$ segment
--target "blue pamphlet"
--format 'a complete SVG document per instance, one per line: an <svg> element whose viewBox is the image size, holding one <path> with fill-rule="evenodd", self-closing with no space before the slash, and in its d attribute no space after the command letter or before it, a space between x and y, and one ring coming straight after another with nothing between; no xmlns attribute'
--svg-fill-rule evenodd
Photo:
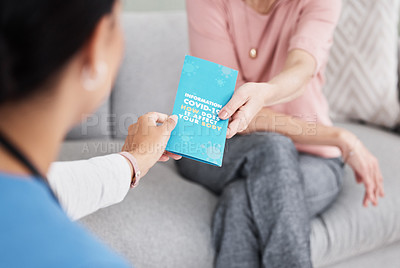
<svg viewBox="0 0 400 268"><path fill-rule="evenodd" d="M173 110L173 114L178 115L178 124L171 134L171 137L167 145L166 150L182 156L213 165L222 166L222 161L224 153L228 120L222 120L217 116L222 107L226 105L233 95L238 74L238 71L228 68L224 66L191 56L186 56L183 67Z"/></svg>

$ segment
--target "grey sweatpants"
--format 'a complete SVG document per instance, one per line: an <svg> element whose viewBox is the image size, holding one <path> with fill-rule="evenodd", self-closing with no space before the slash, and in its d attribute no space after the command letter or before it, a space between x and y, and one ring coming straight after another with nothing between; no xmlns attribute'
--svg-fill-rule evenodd
<svg viewBox="0 0 400 268"><path fill-rule="evenodd" d="M275 268L307 268L312 267L310 252L310 220L329 206L336 198L341 188L342 182L343 164L340 158L326 159L306 154L299 154L291 140L284 136L274 133L256 133L251 135L237 136L227 141L222 169L187 159L183 159L177 162L180 173L190 180L199 183L220 196L219 202L214 215L212 231L216 253L215 266L219 268L256 268L260 267Z"/></svg>

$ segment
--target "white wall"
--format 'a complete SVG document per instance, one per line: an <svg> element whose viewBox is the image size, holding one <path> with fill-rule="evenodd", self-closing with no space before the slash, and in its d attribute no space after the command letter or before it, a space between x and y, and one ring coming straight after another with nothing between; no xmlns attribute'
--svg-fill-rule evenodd
<svg viewBox="0 0 400 268"><path fill-rule="evenodd" d="M185 5L185 0L123 0L125 10L130 11L148 11L169 10L180 10L184 9Z"/></svg>

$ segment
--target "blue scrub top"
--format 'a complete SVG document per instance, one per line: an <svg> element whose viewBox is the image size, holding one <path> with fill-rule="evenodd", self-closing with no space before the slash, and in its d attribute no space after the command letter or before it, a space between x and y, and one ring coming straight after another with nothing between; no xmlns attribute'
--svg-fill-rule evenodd
<svg viewBox="0 0 400 268"><path fill-rule="evenodd" d="M25 178L0 172L0 267L4 268L35 267L41 268L84 267L96 268L111 267L129 267L128 263L108 248L78 224L70 220L53 197L50 191L44 182L33 178Z"/></svg>

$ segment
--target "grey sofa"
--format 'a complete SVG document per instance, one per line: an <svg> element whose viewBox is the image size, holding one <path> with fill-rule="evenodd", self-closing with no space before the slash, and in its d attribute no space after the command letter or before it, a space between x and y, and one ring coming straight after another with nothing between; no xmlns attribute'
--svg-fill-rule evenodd
<svg viewBox="0 0 400 268"><path fill-rule="evenodd" d="M213 252L210 240L210 226L214 208L218 200L216 196L200 186L187 181L179 175L172 162L165 164L157 164L142 181L139 187L131 191L122 203L99 211L81 220L84 225L118 252L130 260L135 267L142 268L208 268L213 266ZM123 16L126 33L126 53L124 62L111 97L94 116L88 118L84 124L76 128L69 134L60 154L60 160L86 159L91 157L119 151L127 131L128 126L144 113L150 111L171 112L184 56L188 51L186 16L184 12L165 13L128 13ZM311 237L312 257L316 267L342 268L373 267L400 268L400 137L384 130L353 123L338 123L338 125L354 132L380 160L385 180L387 195L377 208L362 208L363 187L355 183L351 170L347 168L344 187L337 201L326 211L313 220Z"/></svg>

